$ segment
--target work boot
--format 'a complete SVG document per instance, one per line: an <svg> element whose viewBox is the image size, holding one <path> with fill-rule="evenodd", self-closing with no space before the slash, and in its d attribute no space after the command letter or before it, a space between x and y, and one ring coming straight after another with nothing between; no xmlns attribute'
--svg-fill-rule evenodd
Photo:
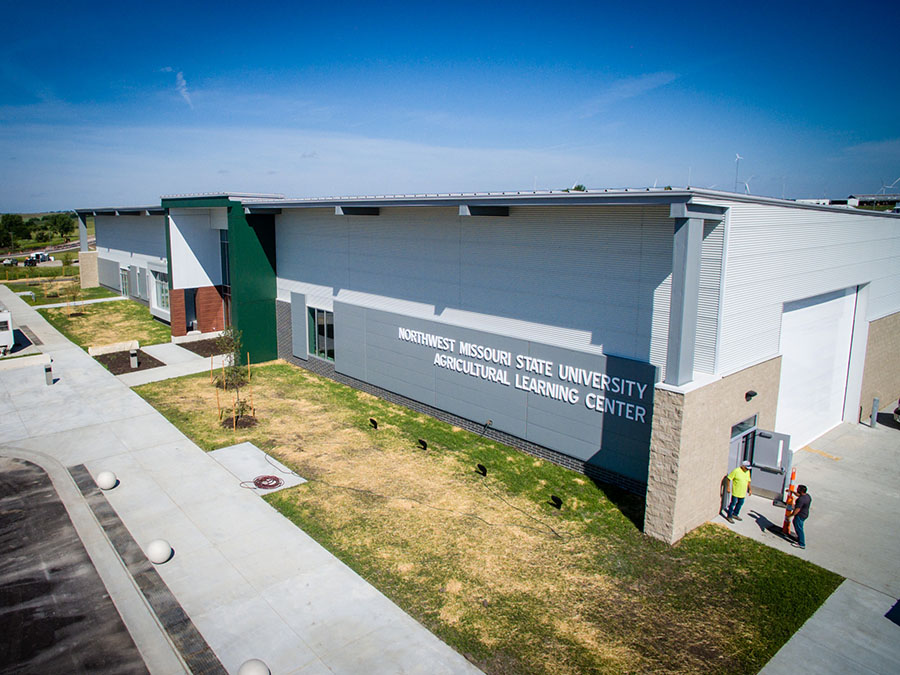
<svg viewBox="0 0 900 675"><path fill-rule="evenodd" d="M734 518L730 517L732 516L727 516L726 519L729 523L735 523Z"/></svg>
<svg viewBox="0 0 900 675"><path fill-rule="evenodd" d="M740 516L736 515L734 515L733 518L738 521L742 521L742 518Z"/></svg>

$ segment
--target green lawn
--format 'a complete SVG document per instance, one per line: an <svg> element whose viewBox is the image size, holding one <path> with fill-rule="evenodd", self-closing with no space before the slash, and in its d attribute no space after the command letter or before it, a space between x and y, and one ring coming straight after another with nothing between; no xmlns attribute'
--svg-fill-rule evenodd
<svg viewBox="0 0 900 675"><path fill-rule="evenodd" d="M20 280L20 279L43 278L66 277L73 277L77 278L79 274L79 268L73 265L69 266L43 267L25 267L20 265L15 267L8 267L4 266L0 267L0 282Z"/></svg>
<svg viewBox="0 0 900 675"><path fill-rule="evenodd" d="M162 343L170 341L171 333L169 326L153 318L147 307L133 300L118 301L79 306L41 309L37 309L49 322L73 342L86 349L91 346L99 346L132 340L136 340L142 345Z"/></svg>
<svg viewBox="0 0 900 675"><path fill-rule="evenodd" d="M24 301L32 306L59 303L74 300L86 300L119 296L116 292L100 287L81 289L78 280L61 281L46 279L35 279L30 281L10 282L7 287L16 293L27 292L34 293L34 299L30 296L21 296ZM73 287L77 289L77 296L73 296L70 291Z"/></svg>
<svg viewBox="0 0 900 675"><path fill-rule="evenodd" d="M307 484L265 496L267 501L441 638L489 673L684 672L756 673L840 584L840 576L709 523L671 547L641 534L643 500L511 448L277 361L254 369L251 389L241 391L255 406L258 426L232 431L218 421L230 415L232 395L212 387L208 373L140 386L134 389L205 450L247 441L255 443L309 480ZM549 503L551 493L564 501L559 511ZM487 467L486 477L475 472L476 463ZM417 447L418 438L427 440L427 451Z"/></svg>

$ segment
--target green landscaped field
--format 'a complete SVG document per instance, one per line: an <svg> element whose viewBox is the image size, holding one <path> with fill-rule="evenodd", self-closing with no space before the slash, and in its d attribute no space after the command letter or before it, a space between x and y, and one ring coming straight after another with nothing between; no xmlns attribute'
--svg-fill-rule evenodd
<svg viewBox="0 0 900 675"><path fill-rule="evenodd" d="M41 309L37 309L50 323L71 340L83 348L110 344L132 340L136 340L142 345L170 342L171 332L169 327L153 318L146 306L132 300L122 300L88 305Z"/></svg>
<svg viewBox="0 0 900 675"><path fill-rule="evenodd" d="M15 267L0 267L0 283L24 279L43 278L78 277L79 273L79 268L75 266L36 267L25 267L20 265Z"/></svg>
<svg viewBox="0 0 900 675"><path fill-rule="evenodd" d="M254 404L258 425L248 429L224 429L218 418L231 415L232 395L215 389L208 373L140 386L136 390L206 451L249 440L310 480L307 484L269 495L265 499L426 626L488 673L687 672L756 673L841 582L841 577L709 523L671 547L641 534L642 500L518 451L280 362L255 367L251 388L241 393ZM548 501L555 494L564 502L558 511ZM485 477L474 471L479 462L488 469ZM419 438L427 440L427 451L416 447Z"/></svg>
<svg viewBox="0 0 900 675"><path fill-rule="evenodd" d="M21 296L26 303L35 306L78 300L86 300L119 296L116 292L100 287L81 289L78 278L64 280L42 279L35 279L27 281L10 282L7 287L15 293L27 292L34 293L34 299L29 295Z"/></svg>

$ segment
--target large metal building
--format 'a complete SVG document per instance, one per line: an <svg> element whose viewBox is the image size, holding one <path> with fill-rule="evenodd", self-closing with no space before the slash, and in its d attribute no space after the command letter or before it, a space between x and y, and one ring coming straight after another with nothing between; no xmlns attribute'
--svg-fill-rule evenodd
<svg viewBox="0 0 900 675"><path fill-rule="evenodd" d="M695 189L392 196L292 200L276 195L209 194L162 197L161 205L78 210L86 251L85 218L94 215L97 235L96 273L99 283L146 302L155 315L171 323L173 336L238 326L255 361L276 357L489 435L602 480L646 495L645 533L672 543L717 513L721 477L742 458L754 462L754 486L778 496L793 452L840 423L868 418L875 397L886 403L900 394L900 216Z"/></svg>

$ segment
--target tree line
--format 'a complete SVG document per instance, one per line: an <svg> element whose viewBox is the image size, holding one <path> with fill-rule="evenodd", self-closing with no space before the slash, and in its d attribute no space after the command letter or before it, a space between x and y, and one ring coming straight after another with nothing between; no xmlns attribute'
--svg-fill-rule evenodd
<svg viewBox="0 0 900 675"><path fill-rule="evenodd" d="M26 221L20 214L7 213L0 216L0 247L13 248L16 240L33 240L39 243L45 243L50 241L54 234L67 240L76 228L75 218L69 213L56 213L44 215L40 218L33 217Z"/></svg>

